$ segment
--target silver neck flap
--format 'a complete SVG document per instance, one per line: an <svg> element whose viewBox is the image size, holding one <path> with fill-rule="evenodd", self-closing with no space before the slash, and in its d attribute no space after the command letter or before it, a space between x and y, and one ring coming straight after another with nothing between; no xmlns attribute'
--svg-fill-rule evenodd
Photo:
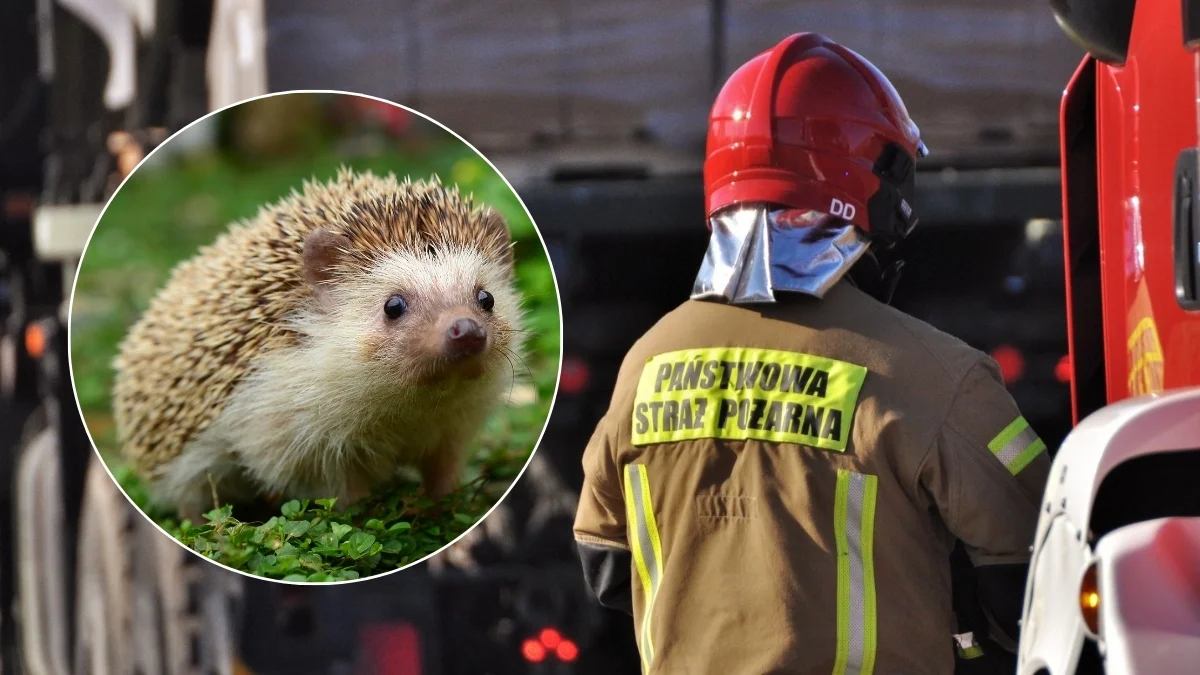
<svg viewBox="0 0 1200 675"><path fill-rule="evenodd" d="M768 205L746 205L720 211L710 218L712 236L691 294L692 299L721 300L734 304L770 303L776 301L775 290L802 293L820 298L847 273L868 249L869 245L864 235L853 225L840 218L815 211L773 208Z"/></svg>

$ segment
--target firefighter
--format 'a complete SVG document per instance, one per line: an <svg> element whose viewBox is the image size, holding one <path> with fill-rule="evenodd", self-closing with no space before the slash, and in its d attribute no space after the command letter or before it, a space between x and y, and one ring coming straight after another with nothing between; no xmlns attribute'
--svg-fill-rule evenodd
<svg viewBox="0 0 1200 675"><path fill-rule="evenodd" d="M927 151L896 90L871 63L821 35L793 35L739 68L722 88L711 111L704 179L711 240L689 300L665 316L634 345L624 360L610 405L584 452L585 480L574 528L587 582L602 604L631 613L646 673L951 673L955 662L950 555L959 540L975 568L980 601L1001 639L1014 646L1025 574L1048 465L1045 445L1022 416L1003 384L996 363L979 351L887 305L900 267L880 265L875 254L903 240L913 229L914 164ZM979 647L961 634L957 645L968 657Z"/></svg>

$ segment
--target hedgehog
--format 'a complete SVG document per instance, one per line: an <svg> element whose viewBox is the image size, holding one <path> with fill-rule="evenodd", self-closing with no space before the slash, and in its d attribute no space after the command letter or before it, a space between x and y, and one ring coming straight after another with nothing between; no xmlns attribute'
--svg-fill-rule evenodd
<svg viewBox="0 0 1200 675"><path fill-rule="evenodd" d="M350 505L397 477L404 466L417 470L425 495L437 499L457 489L470 447L490 412L513 385L521 357L522 316L508 225L497 212L433 178L423 182L343 169L329 182L310 181L248 220L235 223L213 243L177 266L118 348L113 396L114 419L125 458L148 485L154 500L193 518L215 503L240 503L260 500L337 498L339 505Z"/></svg>

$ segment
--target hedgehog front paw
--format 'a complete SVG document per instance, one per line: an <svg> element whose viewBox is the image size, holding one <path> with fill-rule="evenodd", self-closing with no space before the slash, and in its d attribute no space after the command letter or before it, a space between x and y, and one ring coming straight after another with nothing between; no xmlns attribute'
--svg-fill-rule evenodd
<svg viewBox="0 0 1200 675"><path fill-rule="evenodd" d="M438 500L454 491L458 488L462 470L463 458L464 453L459 449L446 449L431 454L425 458L421 465L422 483L422 489L426 496L431 499Z"/></svg>
<svg viewBox="0 0 1200 675"><path fill-rule="evenodd" d="M361 500L370 496L371 492L371 486L369 481L358 475L353 475L348 478L342 492L338 496L338 504L343 508L347 508Z"/></svg>

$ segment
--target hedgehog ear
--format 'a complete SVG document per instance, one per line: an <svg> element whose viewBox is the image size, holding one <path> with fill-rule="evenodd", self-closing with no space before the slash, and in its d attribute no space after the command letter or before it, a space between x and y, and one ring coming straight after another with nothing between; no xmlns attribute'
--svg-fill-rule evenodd
<svg viewBox="0 0 1200 675"><path fill-rule="evenodd" d="M342 259L344 250L349 249L350 241L343 235L337 234L325 229L319 228L313 230L306 236L303 246L303 260L305 279L313 289L318 300L326 303L329 299L330 284L333 279L334 268Z"/></svg>
<svg viewBox="0 0 1200 675"><path fill-rule="evenodd" d="M511 234L508 226L505 220L497 211L489 209L483 217L483 230L495 244L496 251L510 268L514 263L513 256Z"/></svg>

